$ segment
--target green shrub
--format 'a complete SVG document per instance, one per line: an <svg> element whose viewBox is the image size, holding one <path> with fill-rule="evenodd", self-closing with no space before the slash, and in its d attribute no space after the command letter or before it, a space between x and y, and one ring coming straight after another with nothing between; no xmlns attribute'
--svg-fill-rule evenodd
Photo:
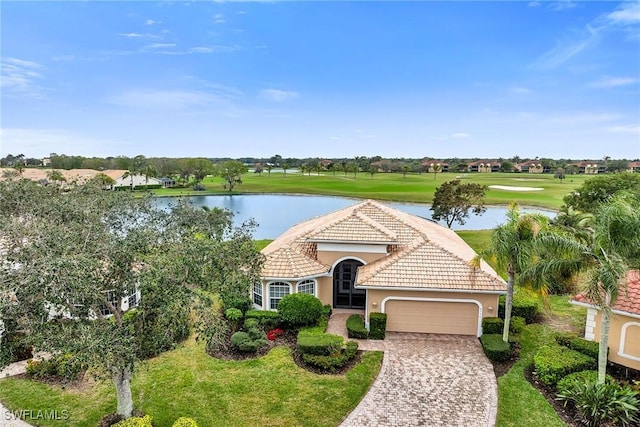
<svg viewBox="0 0 640 427"><path fill-rule="evenodd" d="M243 313L247 312L253 306L253 302L247 295L243 294L239 294L235 292L230 291L221 293L220 296L224 309L234 308L238 309Z"/></svg>
<svg viewBox="0 0 640 427"><path fill-rule="evenodd" d="M640 421L640 400L636 392L627 387L622 387L615 383L606 383L601 384L588 382L584 383L575 382L557 394L557 399L566 403L571 402L587 425L594 427L613 424L627 426L637 426Z"/></svg>
<svg viewBox="0 0 640 427"><path fill-rule="evenodd" d="M240 351L245 352L255 352L263 346L266 345L266 339L260 338L258 334L254 331L257 329L253 328L249 332L245 332L241 331L234 333L231 337L231 342L233 347Z"/></svg>
<svg viewBox="0 0 640 427"><path fill-rule="evenodd" d="M4 332L2 336L2 342L0 346L0 366L22 360L30 359L33 355L31 346L28 342L28 338L25 333L18 331L18 325L16 321L12 319L6 319L4 322Z"/></svg>
<svg viewBox="0 0 640 427"><path fill-rule="evenodd" d="M559 380L556 387L559 393L565 391L569 388L575 383L581 383L579 384L590 383L596 383L598 376L598 372L594 370L586 370L572 373ZM611 383L616 381L610 376L606 374L605 381Z"/></svg>
<svg viewBox="0 0 640 427"><path fill-rule="evenodd" d="M232 307L225 310L225 316L228 320L236 322L240 320L241 319L243 315L241 310Z"/></svg>
<svg viewBox="0 0 640 427"><path fill-rule="evenodd" d="M278 326L280 322L280 315L277 311L257 310L248 310L245 315L246 318L257 319L261 327L265 329L272 329Z"/></svg>
<svg viewBox="0 0 640 427"><path fill-rule="evenodd" d="M514 294L512 308L512 318L516 316L524 318L527 324L534 323L539 312L539 298L533 293L524 289L518 289ZM499 302L499 312L498 316L504 320L505 314L505 296L501 296Z"/></svg>
<svg viewBox="0 0 640 427"><path fill-rule="evenodd" d="M131 417L127 419L121 421L113 425L115 427L153 427L152 421L152 417L150 415L146 415L143 417Z"/></svg>
<svg viewBox="0 0 640 427"><path fill-rule="evenodd" d="M327 319L331 316L332 312L332 308L330 304L327 304L323 306L322 311L322 316L327 318Z"/></svg>
<svg viewBox="0 0 640 427"><path fill-rule="evenodd" d="M364 339L368 338L368 332L364 325L364 321L362 317L358 314L353 314L348 318L346 322L346 326L349 338Z"/></svg>
<svg viewBox="0 0 640 427"><path fill-rule="evenodd" d="M521 333L524 329L526 325L526 321L523 317L515 316L511 318L509 327L510 331L511 332L517 334Z"/></svg>
<svg viewBox="0 0 640 427"><path fill-rule="evenodd" d="M387 314L383 313L374 312L370 314L369 319L370 327L369 338L381 340L385 338L387 318Z"/></svg>
<svg viewBox="0 0 640 427"><path fill-rule="evenodd" d="M544 385L554 385L561 379L571 373L592 369L596 366L595 359L581 353L559 345L547 345L540 348L534 356L534 368L537 376Z"/></svg>
<svg viewBox="0 0 640 427"><path fill-rule="evenodd" d="M357 354L358 344L352 340L346 343L345 348L339 351L336 351L328 355L323 355L303 354L302 357L304 362L321 369L330 372L334 372L338 369L344 367L348 361L352 359Z"/></svg>
<svg viewBox="0 0 640 427"><path fill-rule="evenodd" d="M323 333L319 334L315 333L310 333L306 331L302 331L298 333L297 342L297 347L302 354L321 355L327 356L337 351L342 347L343 339L341 336L337 335Z"/></svg>
<svg viewBox="0 0 640 427"><path fill-rule="evenodd" d="M482 319L482 330L483 334L502 334L504 327L504 322L502 318L496 317L487 317Z"/></svg>
<svg viewBox="0 0 640 427"><path fill-rule="evenodd" d="M511 346L508 342L504 342L502 338L502 334L483 334L480 339L484 351L486 355L490 360L499 362L508 360L511 355Z"/></svg>
<svg viewBox="0 0 640 427"><path fill-rule="evenodd" d="M599 350L599 343L594 341L590 341L584 338L578 337L572 339L570 343L570 348L581 353L591 357L598 360Z"/></svg>
<svg viewBox="0 0 640 427"><path fill-rule="evenodd" d="M66 379L74 379L78 377L79 373L86 369L86 366L76 359L70 354L65 354L52 357L47 360L28 359L26 367L26 374L30 377L40 379L56 377L62 377Z"/></svg>
<svg viewBox="0 0 640 427"><path fill-rule="evenodd" d="M257 328L260 324L259 320L255 318L246 318L243 325L245 329Z"/></svg>
<svg viewBox="0 0 640 427"><path fill-rule="evenodd" d="M315 326L308 326L301 329L300 332L301 333L309 335L317 335L324 334L328 326L328 319L322 316L318 321Z"/></svg>
<svg viewBox="0 0 640 427"><path fill-rule="evenodd" d="M290 325L295 327L315 324L321 316L323 308L321 301L313 295L302 293L288 294L283 298L278 305L278 311L283 321Z"/></svg>
<svg viewBox="0 0 640 427"><path fill-rule="evenodd" d="M571 342L575 337L576 339L577 335L573 333L558 333L555 337L555 339L556 343L562 346L566 347L570 347L571 346Z"/></svg>
<svg viewBox="0 0 640 427"><path fill-rule="evenodd" d="M196 421L191 418L185 417L180 417L173 423L172 427L198 427Z"/></svg>

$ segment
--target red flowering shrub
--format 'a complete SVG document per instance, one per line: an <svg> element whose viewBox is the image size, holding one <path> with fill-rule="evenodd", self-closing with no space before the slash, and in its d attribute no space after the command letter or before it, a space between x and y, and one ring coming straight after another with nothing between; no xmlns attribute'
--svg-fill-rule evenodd
<svg viewBox="0 0 640 427"><path fill-rule="evenodd" d="M267 339L273 341L279 336L285 333L284 332L283 330L279 328L274 328L276 329L269 330L267 333Z"/></svg>

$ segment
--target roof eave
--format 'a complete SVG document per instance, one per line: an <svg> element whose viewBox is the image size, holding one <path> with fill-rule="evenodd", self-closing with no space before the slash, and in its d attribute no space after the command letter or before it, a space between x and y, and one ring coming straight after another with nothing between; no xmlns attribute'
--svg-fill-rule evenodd
<svg viewBox="0 0 640 427"><path fill-rule="evenodd" d="M398 245L399 243L397 240L393 241L373 241L351 240L346 240L324 239L306 239L306 242L313 243L317 243L350 244L361 244L384 245Z"/></svg>
<svg viewBox="0 0 640 427"><path fill-rule="evenodd" d="M358 289L385 290L419 291L436 292L470 293L495 294L499 295L506 294L507 290L491 290L469 289L459 289L437 288L415 287L403 287L383 286L361 285L354 285L354 287Z"/></svg>
<svg viewBox="0 0 640 427"><path fill-rule="evenodd" d="M600 310L601 308L593 304L588 303L574 300L569 300L570 304L587 308L595 309L596 310ZM634 318L640 319L640 314L617 309L612 309L612 313L626 316Z"/></svg>

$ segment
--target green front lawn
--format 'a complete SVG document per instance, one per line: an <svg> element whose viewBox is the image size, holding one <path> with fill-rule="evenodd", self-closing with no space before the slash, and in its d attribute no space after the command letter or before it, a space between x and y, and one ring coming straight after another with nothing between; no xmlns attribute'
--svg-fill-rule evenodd
<svg viewBox="0 0 640 427"><path fill-rule="evenodd" d="M336 426L358 404L377 375L381 365L382 352L364 352L361 363L344 375L316 375L296 366L287 347L276 347L262 358L245 361L227 361L215 359L206 355L202 346L190 340L178 348L142 364L135 374L132 388L136 407L153 417L155 426L168 427L180 416L192 417L202 426L250 425L255 426ZM95 426L103 415L115 411L115 394L110 382L100 382L92 386L87 385L81 390L68 390L25 379L8 378L0 380L1 398L3 403L12 410L69 410L70 420L41 422L41 426Z"/></svg>
<svg viewBox="0 0 640 427"><path fill-rule="evenodd" d="M341 173L324 172L320 175L303 175L299 173L276 173L259 175L247 172L242 178L243 182L235 187L233 193L224 190L221 179L216 177L207 177L203 182L207 190L196 192L189 189L162 189L154 190L154 194L160 196L201 195L210 194L286 193L340 196L404 202L431 203L436 188L446 181L459 178L467 182L473 182L489 186L496 185L522 187L540 187L542 191L522 192L494 189L489 189L486 194L486 203L493 205L505 205L515 201L522 205L535 206L557 210L562 204L562 198L568 193L582 184L590 176L580 175L573 175L561 182L550 174L484 173L440 173L435 180L433 174L409 174L405 177L397 173L377 173L373 178L368 174L361 173L354 179L352 174L346 177Z"/></svg>

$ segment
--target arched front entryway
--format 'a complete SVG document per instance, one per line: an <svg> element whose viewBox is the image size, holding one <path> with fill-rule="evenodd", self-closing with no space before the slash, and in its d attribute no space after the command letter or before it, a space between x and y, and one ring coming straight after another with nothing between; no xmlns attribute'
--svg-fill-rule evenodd
<svg viewBox="0 0 640 427"><path fill-rule="evenodd" d="M334 267L333 276L333 295L334 307L339 308L346 308L361 309L365 307L366 297L366 291L362 289L358 289L354 288L356 276L357 268L364 263L354 259L348 259L340 262Z"/></svg>

